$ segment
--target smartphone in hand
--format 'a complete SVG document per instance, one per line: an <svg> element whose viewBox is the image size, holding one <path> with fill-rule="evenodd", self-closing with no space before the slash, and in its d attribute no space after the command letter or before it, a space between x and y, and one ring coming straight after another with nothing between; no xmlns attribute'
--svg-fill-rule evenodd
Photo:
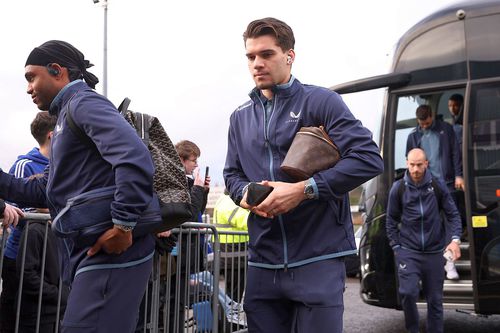
<svg viewBox="0 0 500 333"><path fill-rule="evenodd" d="M255 206L259 205L262 201L264 201L267 196L272 192L274 188L270 186L266 186L256 183L251 182L248 187L247 192L246 202L251 206Z"/></svg>
<svg viewBox="0 0 500 333"><path fill-rule="evenodd" d="M209 178L209 166L206 166L205 172L204 185L207 186L209 185L208 176Z"/></svg>

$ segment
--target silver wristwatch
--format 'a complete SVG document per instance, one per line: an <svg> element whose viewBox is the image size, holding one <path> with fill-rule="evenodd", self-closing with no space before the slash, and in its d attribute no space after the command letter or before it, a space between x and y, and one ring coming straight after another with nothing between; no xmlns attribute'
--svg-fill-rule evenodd
<svg viewBox="0 0 500 333"><path fill-rule="evenodd" d="M310 180L306 180L304 188L304 193L307 199L314 199L315 197L314 189L313 185Z"/></svg>
<svg viewBox="0 0 500 333"><path fill-rule="evenodd" d="M120 224L114 224L115 227L125 232L131 232L134 228L135 227L129 226L128 226Z"/></svg>

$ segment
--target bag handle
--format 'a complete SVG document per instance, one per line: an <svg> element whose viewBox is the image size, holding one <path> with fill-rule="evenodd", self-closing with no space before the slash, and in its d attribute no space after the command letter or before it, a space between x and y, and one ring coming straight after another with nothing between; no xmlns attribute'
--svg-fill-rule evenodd
<svg viewBox="0 0 500 333"><path fill-rule="evenodd" d="M124 116L128 110L129 104L130 106L131 100L127 97L125 97L118 107L118 111Z"/></svg>
<svg viewBox="0 0 500 333"><path fill-rule="evenodd" d="M327 143L337 150L338 152L338 148L333 142L326 132L323 126L318 126L320 127L312 127L314 128L308 127L302 127L297 134L301 134L313 136ZM319 130L320 134L317 133Z"/></svg>

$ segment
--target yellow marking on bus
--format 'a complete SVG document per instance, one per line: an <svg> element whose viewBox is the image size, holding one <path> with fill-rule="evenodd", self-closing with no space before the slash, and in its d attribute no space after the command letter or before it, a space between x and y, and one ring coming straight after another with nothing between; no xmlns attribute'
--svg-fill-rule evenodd
<svg viewBox="0 0 500 333"><path fill-rule="evenodd" d="M472 219L472 224L473 228L484 228L488 226L487 217L488 216L473 216Z"/></svg>

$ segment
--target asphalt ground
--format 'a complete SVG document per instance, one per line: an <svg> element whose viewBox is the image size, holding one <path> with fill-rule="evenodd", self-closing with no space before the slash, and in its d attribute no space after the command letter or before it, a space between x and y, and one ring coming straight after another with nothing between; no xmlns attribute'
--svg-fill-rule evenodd
<svg viewBox="0 0 500 333"><path fill-rule="evenodd" d="M344 298L345 311L344 312L344 333L405 333L403 312L398 310L382 308L374 306L368 305L362 301L359 295L359 278L348 278ZM500 315L491 316L486 318L473 316L468 314L459 313L454 310L445 310L444 315L444 329L445 333L500 333ZM426 309L419 309L421 332L426 332L425 328L426 324Z"/></svg>

